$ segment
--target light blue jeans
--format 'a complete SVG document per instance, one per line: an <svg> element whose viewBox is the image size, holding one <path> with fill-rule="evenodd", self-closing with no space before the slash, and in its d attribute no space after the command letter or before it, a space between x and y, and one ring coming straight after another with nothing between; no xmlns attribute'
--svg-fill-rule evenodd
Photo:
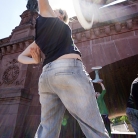
<svg viewBox="0 0 138 138"><path fill-rule="evenodd" d="M131 124L133 128L136 133L136 138L138 138L138 110L131 108L127 108L126 111L126 113L128 117L129 121Z"/></svg>
<svg viewBox="0 0 138 138"><path fill-rule="evenodd" d="M86 72L82 62L76 59L60 59L62 60L57 60L53 62L49 63L43 67L43 71L39 79L39 89L41 108L41 121L36 133L35 138L58 138L60 133L61 125L61 124L65 110L67 109L72 116L77 120L82 130L83 131L87 138L109 138L107 130L105 128L104 124L100 115L95 96L95 93L91 79Z"/></svg>

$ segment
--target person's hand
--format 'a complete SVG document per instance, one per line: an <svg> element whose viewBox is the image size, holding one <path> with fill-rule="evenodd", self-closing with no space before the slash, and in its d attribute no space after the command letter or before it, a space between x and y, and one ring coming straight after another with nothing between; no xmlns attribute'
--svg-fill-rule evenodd
<svg viewBox="0 0 138 138"><path fill-rule="evenodd" d="M101 84L102 84L102 81L99 81L96 83Z"/></svg>
<svg viewBox="0 0 138 138"><path fill-rule="evenodd" d="M30 53L36 64L40 63L41 59L41 56L39 47L35 48L30 48Z"/></svg>

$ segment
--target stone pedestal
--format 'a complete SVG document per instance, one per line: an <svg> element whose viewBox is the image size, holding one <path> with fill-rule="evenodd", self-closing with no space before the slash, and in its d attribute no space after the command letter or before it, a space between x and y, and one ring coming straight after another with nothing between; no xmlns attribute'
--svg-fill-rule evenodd
<svg viewBox="0 0 138 138"><path fill-rule="evenodd" d="M1 66L0 73L0 138L21 138L25 137L25 132L27 137L28 135L28 130L30 131L29 132L30 138L33 136L38 126L38 123L36 124L31 123L31 127L30 128L30 124L28 128L26 131L27 125L32 118L34 123L35 121L40 122L40 109L38 93L38 86L37 88L39 73L40 75L40 68L38 72L34 72L35 76L34 74L32 78L33 66L34 65L24 65L18 62L17 59L18 55L31 43L34 41L35 31L35 21L38 15L38 13L29 11L30 10L26 10L21 16L21 21L19 25L20 26L15 27L10 36L1 40L0 41L0 68ZM31 131L33 126L35 131ZM37 115L37 120L36 117L36 113Z"/></svg>
<svg viewBox="0 0 138 138"><path fill-rule="evenodd" d="M0 125L1 123L0 130L0 137L3 138L21 138L22 134L23 127L26 115L28 111L31 99L32 99L32 95L28 93L25 89L17 88L7 88L3 89L0 89Z"/></svg>

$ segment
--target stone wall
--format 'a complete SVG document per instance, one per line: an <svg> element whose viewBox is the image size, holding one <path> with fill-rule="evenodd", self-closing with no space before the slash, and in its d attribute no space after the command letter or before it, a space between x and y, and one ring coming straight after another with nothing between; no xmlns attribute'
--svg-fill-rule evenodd
<svg viewBox="0 0 138 138"><path fill-rule="evenodd" d="M91 67L96 66L105 66L120 60L133 56L138 54L138 45L137 47L138 39L138 17L134 17L136 18L129 19L127 22L126 20L122 22L118 23L115 22L111 24L107 25L105 25L93 28L89 30L82 30L82 28L78 28L73 30L73 36L75 44L76 44L82 53L82 58L87 70L90 74L91 70L92 72ZM74 24L79 24L78 21L73 22L75 23L71 23L72 28L74 28Z"/></svg>

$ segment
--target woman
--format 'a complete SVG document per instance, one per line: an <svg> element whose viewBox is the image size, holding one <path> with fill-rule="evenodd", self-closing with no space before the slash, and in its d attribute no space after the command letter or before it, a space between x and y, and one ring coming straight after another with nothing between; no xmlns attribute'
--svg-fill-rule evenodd
<svg viewBox="0 0 138 138"><path fill-rule="evenodd" d="M49 4L48 0L38 0L39 4L40 14L36 21L36 34L35 41L26 48L18 57L18 61L25 64L37 64L41 61L40 54L40 50L44 53L46 58L43 63L43 71L39 79L39 91L41 107L41 122L36 133L35 138L58 138L60 133L61 123L66 108L70 113L79 123L83 131L87 138L108 138L108 135L103 123L96 103L95 94L91 80L88 76L81 61L81 56L80 52L73 42L71 35L71 31L69 27L65 22L67 21L67 16L66 12L60 9L53 11Z"/></svg>
<svg viewBox="0 0 138 138"><path fill-rule="evenodd" d="M111 132L110 121L108 117L108 113L109 115L108 110L105 103L104 99L105 93L106 95L106 90L104 84L101 82L96 82L101 85L102 89L102 90L101 94L100 92L96 92L96 97L99 109L100 113L106 128L110 136L111 136Z"/></svg>

